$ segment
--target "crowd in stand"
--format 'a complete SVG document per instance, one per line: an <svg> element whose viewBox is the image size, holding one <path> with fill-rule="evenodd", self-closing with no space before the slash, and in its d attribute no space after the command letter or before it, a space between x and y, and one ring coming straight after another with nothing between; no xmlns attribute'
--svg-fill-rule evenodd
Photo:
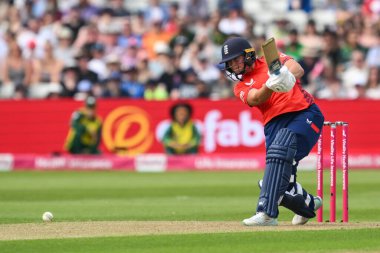
<svg viewBox="0 0 380 253"><path fill-rule="evenodd" d="M318 98L327 99L350 99L363 98L380 99L380 9L378 0L318 1L319 6L313 6L312 1L288 1L287 11L264 22L265 10L255 15L248 11L247 0L218 0L216 7L211 9L208 0L192 0L170 1L150 0L146 7L137 11L128 8L128 1L120 0L99 1L83 0L11 0L0 2L0 98L7 99L72 97L78 99L89 96L113 98L118 97L152 100L199 98L224 99L233 97L232 90L233 82L224 76L221 70L224 66L219 65L221 44L228 36L245 36L256 46L257 56L261 55L260 45L267 37L275 36L280 50L298 60L306 71L301 85ZM321 26L317 16L312 14L320 10L328 11L335 16L334 23ZM294 13L301 13L307 20L303 26L293 19L287 19Z"/></svg>

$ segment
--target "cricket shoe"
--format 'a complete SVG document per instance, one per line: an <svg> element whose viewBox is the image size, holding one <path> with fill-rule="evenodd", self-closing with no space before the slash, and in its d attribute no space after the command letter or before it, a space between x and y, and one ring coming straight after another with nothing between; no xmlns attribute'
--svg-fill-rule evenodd
<svg viewBox="0 0 380 253"><path fill-rule="evenodd" d="M278 224L278 222L276 218L269 217L266 213L262 212L257 212L255 215L249 218L243 220L242 223L247 226L277 226Z"/></svg>
<svg viewBox="0 0 380 253"><path fill-rule="evenodd" d="M304 217L296 214L293 218L292 220L292 224L295 225L303 225L307 223L309 219L309 218ZM315 197L314 198L314 211L316 211L321 207L323 202L321 197L317 196Z"/></svg>

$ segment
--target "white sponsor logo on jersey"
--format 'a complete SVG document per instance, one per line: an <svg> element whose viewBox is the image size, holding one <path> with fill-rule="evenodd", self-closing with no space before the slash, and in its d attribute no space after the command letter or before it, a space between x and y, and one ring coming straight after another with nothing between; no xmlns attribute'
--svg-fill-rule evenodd
<svg viewBox="0 0 380 253"><path fill-rule="evenodd" d="M254 84L255 83L255 79L254 81L251 77L250 82L245 82L245 85L250 86Z"/></svg>

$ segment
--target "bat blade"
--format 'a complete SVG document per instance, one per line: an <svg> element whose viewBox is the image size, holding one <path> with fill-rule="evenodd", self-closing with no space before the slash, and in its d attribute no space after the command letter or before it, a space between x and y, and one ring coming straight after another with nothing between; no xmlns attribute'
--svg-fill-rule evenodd
<svg viewBox="0 0 380 253"><path fill-rule="evenodd" d="M280 69L282 66L281 62L280 62L277 48L276 43L274 38L272 37L264 42L262 45L262 48L266 62L267 63L270 74L279 74Z"/></svg>

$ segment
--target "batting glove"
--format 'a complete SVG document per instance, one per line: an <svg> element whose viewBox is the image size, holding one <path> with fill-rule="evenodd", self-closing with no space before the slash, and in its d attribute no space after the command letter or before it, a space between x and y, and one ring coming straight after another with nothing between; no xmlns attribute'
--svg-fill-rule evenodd
<svg viewBox="0 0 380 253"><path fill-rule="evenodd" d="M266 82L266 86L270 89L276 92L287 92L291 90L294 86L296 82L294 75L290 72L286 66L282 66L279 74L271 74L270 73L269 78Z"/></svg>

